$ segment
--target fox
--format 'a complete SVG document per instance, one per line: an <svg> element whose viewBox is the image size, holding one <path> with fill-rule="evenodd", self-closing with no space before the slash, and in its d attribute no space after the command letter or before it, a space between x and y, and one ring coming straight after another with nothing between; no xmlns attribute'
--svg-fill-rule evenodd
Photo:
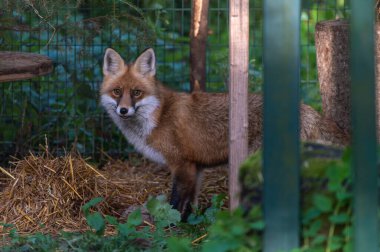
<svg viewBox="0 0 380 252"><path fill-rule="evenodd" d="M105 52L103 64L103 81L100 88L100 102L106 112L135 150L152 161L169 168L172 179L172 186L170 198L170 204L181 213L182 220L186 220L196 202L202 172L205 168L227 163L229 150L228 132L229 128L229 98L228 93L218 93L196 92L189 93L173 91L161 83L156 77L156 59L154 50L150 47L144 51L132 63L126 63L123 59L115 50L108 48ZM300 103L300 137L302 141L318 142L326 144L343 146L349 143L349 136L332 121L325 118L308 105ZM250 92L248 100L249 117L248 138L250 152L256 151L262 145L263 123L263 99L261 94Z"/></svg>

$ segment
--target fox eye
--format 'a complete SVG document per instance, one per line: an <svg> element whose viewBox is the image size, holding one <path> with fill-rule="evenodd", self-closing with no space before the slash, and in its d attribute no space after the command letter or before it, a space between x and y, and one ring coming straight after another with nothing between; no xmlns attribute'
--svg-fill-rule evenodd
<svg viewBox="0 0 380 252"><path fill-rule="evenodd" d="M113 94L118 97L122 95L121 94L122 92L120 88L116 88L112 90Z"/></svg>
<svg viewBox="0 0 380 252"><path fill-rule="evenodd" d="M139 90L135 89L137 90L132 90L132 96L137 97L141 96L142 92L143 91Z"/></svg>

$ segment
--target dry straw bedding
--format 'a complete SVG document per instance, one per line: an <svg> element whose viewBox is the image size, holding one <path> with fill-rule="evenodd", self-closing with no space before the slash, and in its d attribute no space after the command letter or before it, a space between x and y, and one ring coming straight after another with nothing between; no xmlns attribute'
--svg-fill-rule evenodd
<svg viewBox="0 0 380 252"><path fill-rule="evenodd" d="M12 162L9 169L0 168L0 222L14 224L20 233L48 232L55 234L62 230L69 231L82 231L88 229L81 208L86 202L96 197L103 197L104 201L99 205L97 211L121 218L125 210L142 206L147 200L150 195L167 194L170 190L170 173L166 168L157 166L143 160L138 162L123 162L119 160L111 160L101 170L97 169L86 160L77 155L68 154L62 157L55 157L46 152L38 156L31 154L23 159ZM205 171L204 179L199 204L203 207L209 205L212 194L226 193L227 189L227 171L222 168L213 168ZM0 233L6 233L0 226Z"/></svg>

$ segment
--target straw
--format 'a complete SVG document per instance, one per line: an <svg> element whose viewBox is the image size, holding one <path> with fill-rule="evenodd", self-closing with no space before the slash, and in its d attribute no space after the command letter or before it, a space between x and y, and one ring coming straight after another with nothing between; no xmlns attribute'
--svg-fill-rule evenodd
<svg viewBox="0 0 380 252"><path fill-rule="evenodd" d="M61 230L76 231L83 231L88 229L81 207L90 200L96 197L103 197L104 201L93 210L106 214L115 216L123 221L123 214L128 208L142 206L147 200L150 195L169 194L171 187L171 176L167 168L156 165L143 160L139 162L125 162L118 160L112 160L100 170L89 164L83 158L78 155L67 154L62 157L55 157L47 151L40 155L35 155L31 153L23 159L12 162L9 169L0 168L1 173L7 176L1 180L4 188L0 188L0 222L14 224L20 233L47 232L57 235ZM205 171L199 202L201 207L206 207L210 205L212 194L227 193L227 170L222 168L214 168ZM110 229L111 234L115 230Z"/></svg>

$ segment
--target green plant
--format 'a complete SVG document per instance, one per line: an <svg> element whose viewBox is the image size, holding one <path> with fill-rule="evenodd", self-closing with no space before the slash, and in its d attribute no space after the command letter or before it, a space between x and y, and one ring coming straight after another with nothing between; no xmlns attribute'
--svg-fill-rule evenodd
<svg viewBox="0 0 380 252"><path fill-rule="evenodd" d="M301 185L301 209L302 213L301 220L302 225L301 228L302 247L297 250L303 252L326 251L352 251L352 196L351 191L352 183L350 166L351 162L351 154L349 149L343 152L337 148L316 145L315 149L313 144L304 144L302 150ZM240 180L242 183L243 197L242 202L246 209L250 207L255 198L259 196L264 179L261 173L262 163L262 152L258 152L246 160L242 167L240 175Z"/></svg>
<svg viewBox="0 0 380 252"><path fill-rule="evenodd" d="M172 208L167 202L164 196L149 199L146 205L147 210L154 220L152 224L146 225L143 220L142 211L138 209L129 214L125 223L112 216L104 216L96 211L96 205L101 202L103 198L95 198L83 206L82 210L89 226L90 230L82 233L73 233L63 232L57 237L39 233L28 236L21 236L12 226L1 224L10 233L3 241L6 245L1 248L2 251L21 251L37 249L43 251L56 250L67 251L71 250L84 251L92 250L107 251L161 251L262 251L262 235L265 225L263 221L261 204L247 205L232 212L223 209L225 195L218 195L213 197L211 206L203 211L197 209L189 218L187 223L180 223L180 213ZM349 150L345 151L342 158L336 158L334 151L328 149L320 151L303 151L302 178L302 202L301 231L302 243L300 248L293 250L298 252L339 251L352 252L352 206L350 162L351 155ZM242 168L241 180L243 184L243 190L255 190L262 185L261 166L261 156L260 152L248 159ZM111 227L116 231L115 235L104 235L106 229ZM242 197L252 197L249 193ZM333 155L326 158L329 153Z"/></svg>
<svg viewBox="0 0 380 252"><path fill-rule="evenodd" d="M316 183L314 189L305 196L302 218L303 239L304 239L303 251L352 251L352 195L350 190L352 183L350 169L350 151L346 151L342 158L338 160L330 160L323 168L321 173L314 177L319 177L320 181ZM308 163L307 169L312 169L316 167L320 170L320 163L317 158ZM317 190L321 188L324 189L319 192ZM323 180L324 177L328 182Z"/></svg>
<svg viewBox="0 0 380 252"><path fill-rule="evenodd" d="M103 198L97 198L93 199L84 205L82 209L88 224L91 230L81 233L73 232L75 233L63 232L58 236L54 238L47 234L43 234L39 233L27 236L20 236L14 228L10 229L8 237L3 241L6 245L0 249L2 251L26 251L30 250L45 251L52 251L56 250L63 251L126 251L139 251L143 250L156 251L162 251L167 245L167 239L172 233L173 228L168 228L172 225L178 224L180 217L179 212L172 209L170 205L165 201L165 197L160 196L156 198L152 198L148 201L147 206L149 212L155 221L153 231L150 226L143 225L141 210L138 209L129 214L126 223L119 222L114 216L104 216L99 212L92 210L98 204L102 202ZM113 226L116 231L115 236L105 235L106 226ZM11 226L3 224L4 228L9 229Z"/></svg>

